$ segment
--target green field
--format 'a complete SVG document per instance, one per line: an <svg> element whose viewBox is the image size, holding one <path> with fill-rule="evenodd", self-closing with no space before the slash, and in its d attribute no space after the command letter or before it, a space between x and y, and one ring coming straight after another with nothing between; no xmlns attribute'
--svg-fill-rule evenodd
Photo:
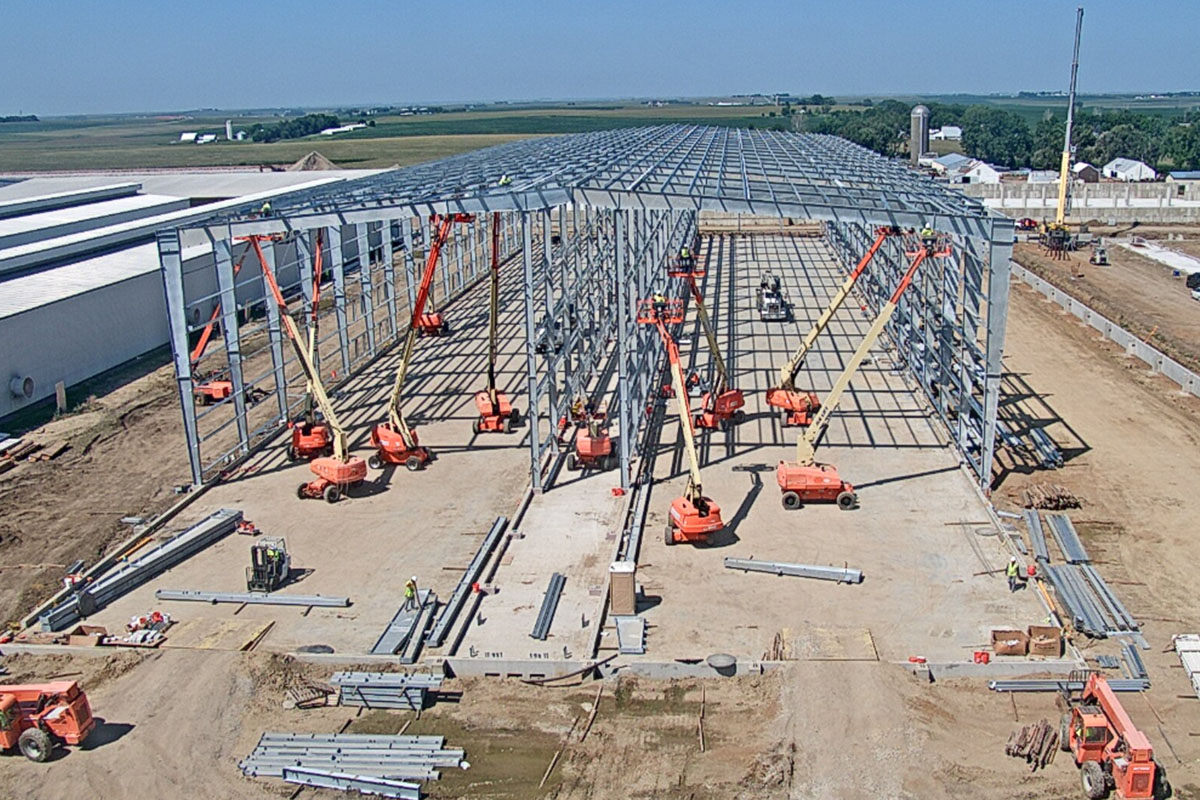
<svg viewBox="0 0 1200 800"><path fill-rule="evenodd" d="M412 164L526 137L669 123L684 123L780 129L790 129L790 119L770 116L769 107L677 105L656 108L639 105L620 106L494 107L490 109L422 115L378 117L374 128L334 137L315 136L266 144L223 141L225 115L195 115L184 119L128 116L56 118L34 123L0 123L0 172L59 170L278 165L293 163L315 149L342 168L369 168ZM219 133L222 141L201 145L178 142L180 133L187 131ZM233 116L235 129L248 129L252 124L278 121L274 116Z"/></svg>

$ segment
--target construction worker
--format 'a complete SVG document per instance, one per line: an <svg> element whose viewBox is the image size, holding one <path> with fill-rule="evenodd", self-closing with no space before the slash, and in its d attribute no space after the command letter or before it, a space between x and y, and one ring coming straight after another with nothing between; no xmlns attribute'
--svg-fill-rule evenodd
<svg viewBox="0 0 1200 800"><path fill-rule="evenodd" d="M679 255L680 265L683 269L690 270L693 268L694 264L690 249L686 243L681 246Z"/></svg>
<svg viewBox="0 0 1200 800"><path fill-rule="evenodd" d="M926 225L920 232L920 237L923 245L930 250L934 249L936 242L936 233L930 226Z"/></svg>
<svg viewBox="0 0 1200 800"><path fill-rule="evenodd" d="M269 200L264 201L259 210L260 216L270 216L272 213L272 206Z"/></svg>
<svg viewBox="0 0 1200 800"><path fill-rule="evenodd" d="M571 413L572 419L577 421L583 418L584 412L584 402L582 396L576 396L571 406Z"/></svg>
<svg viewBox="0 0 1200 800"><path fill-rule="evenodd" d="M1006 568L1006 575L1008 580L1008 584L1010 592L1015 592L1019 586L1019 566L1016 557L1012 556Z"/></svg>
<svg viewBox="0 0 1200 800"><path fill-rule="evenodd" d="M512 179L506 174L501 176L498 182L498 185L503 186L507 186L512 183Z"/></svg>
<svg viewBox="0 0 1200 800"><path fill-rule="evenodd" d="M652 302L656 317L661 319L665 317L665 313L667 304L667 300L664 294L660 292L656 292L653 296Z"/></svg>
<svg viewBox="0 0 1200 800"><path fill-rule="evenodd" d="M419 605L417 580L416 576L412 576L406 583L404 589L404 610L419 610Z"/></svg>

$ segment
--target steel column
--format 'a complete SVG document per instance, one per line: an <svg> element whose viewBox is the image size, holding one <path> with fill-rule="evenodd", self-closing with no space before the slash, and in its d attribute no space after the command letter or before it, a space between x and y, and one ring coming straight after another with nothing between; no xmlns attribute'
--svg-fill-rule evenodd
<svg viewBox="0 0 1200 800"><path fill-rule="evenodd" d="M239 440L238 453L245 453L249 447L248 425L246 415L246 401L241 364L240 341L235 279L232 266L231 245L230 240L219 240L214 243L215 264L221 301L221 320L222 336L225 346Z"/></svg>
<svg viewBox="0 0 1200 800"><path fill-rule="evenodd" d="M179 232L175 230L168 230L161 233L157 240L166 304L169 335L186 440L188 448L188 456L193 485L201 485L203 477L200 456L200 444L197 431L193 380L191 371L189 338Z"/></svg>
<svg viewBox="0 0 1200 800"><path fill-rule="evenodd" d="M267 326L275 385L276 389L275 394L279 411L279 420L286 421L289 417L289 412L283 341L279 308L276 304L268 300L265 304L268 322ZM275 242L267 241L262 250L265 262L262 266L264 273L262 278L264 299L270 297L270 288L264 271L269 270L272 276L277 276Z"/></svg>
<svg viewBox="0 0 1200 800"><path fill-rule="evenodd" d="M350 352L346 306L346 283L343 254L343 239L340 227L333 226L328 229L330 258L333 281L335 314L337 323L339 347L343 373L349 375L352 365Z"/></svg>

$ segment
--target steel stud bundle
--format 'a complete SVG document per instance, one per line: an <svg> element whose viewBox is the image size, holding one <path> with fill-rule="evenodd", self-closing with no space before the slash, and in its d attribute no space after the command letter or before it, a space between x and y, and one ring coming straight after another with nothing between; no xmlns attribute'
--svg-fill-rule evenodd
<svg viewBox="0 0 1200 800"><path fill-rule="evenodd" d="M428 690L437 691L441 686L443 677L430 674L373 673L355 672L337 672L332 676L330 683L340 689L340 703L344 706L360 706L368 708L381 708L419 710L425 707Z"/></svg>
<svg viewBox="0 0 1200 800"><path fill-rule="evenodd" d="M356 778L383 778L393 780L436 780L441 776L437 768L465 766L463 749L444 748L444 736L396 736L357 734L305 734L268 732L263 734L256 748L239 766L245 775L252 777L282 777L285 769L328 771Z"/></svg>
<svg viewBox="0 0 1200 800"><path fill-rule="evenodd" d="M244 516L240 510L221 509L177 536L152 548L118 567L86 587L73 597L44 613L40 618L41 628L47 631L60 630L78 621L83 617L107 605L117 598L181 562L233 531Z"/></svg>

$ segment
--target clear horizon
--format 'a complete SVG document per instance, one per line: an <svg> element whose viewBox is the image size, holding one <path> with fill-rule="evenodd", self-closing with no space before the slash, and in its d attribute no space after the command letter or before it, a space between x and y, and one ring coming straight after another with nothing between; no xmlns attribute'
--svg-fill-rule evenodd
<svg viewBox="0 0 1200 800"><path fill-rule="evenodd" d="M582 7L545 2L486 3L462 0L451 8L361 0L336 4L295 0L285 7L255 6L223 0L187 5L121 0L100 4L63 0L50 22L43 2L8 0L0 33L0 66L7 78L0 114L70 115L180 113L186 111L342 107L439 103L537 102L710 97L773 92L859 97L1015 94L1020 91L1065 91L1068 80L1076 0L1017 0L998 8L990 3L925 0L898 6L883 0L719 3L714 0L667 0L653 4L622 0ZM1078 91L1086 95L1187 91L1200 73L1200 52L1193 40L1200 23L1200 3L1172 0L1132 5L1115 0L1086 1Z"/></svg>

